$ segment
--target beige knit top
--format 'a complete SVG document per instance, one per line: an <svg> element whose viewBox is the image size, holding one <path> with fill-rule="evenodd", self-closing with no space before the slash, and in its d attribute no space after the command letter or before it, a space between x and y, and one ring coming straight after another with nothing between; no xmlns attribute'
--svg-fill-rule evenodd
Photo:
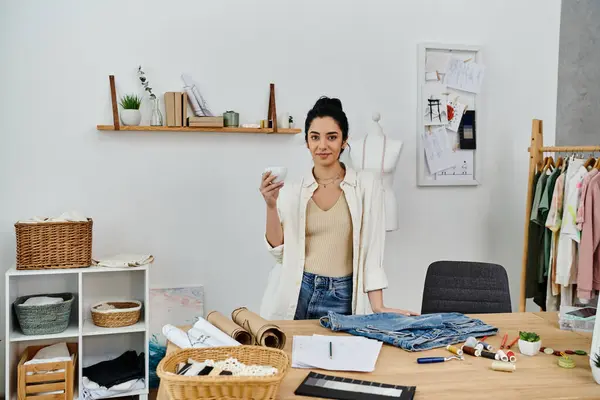
<svg viewBox="0 0 600 400"><path fill-rule="evenodd" d="M353 274L352 221L348 205L343 191L336 203L327 211L321 210L311 198L307 207L306 228L305 266L303 271L323 276L334 277L343 277Z"/></svg>

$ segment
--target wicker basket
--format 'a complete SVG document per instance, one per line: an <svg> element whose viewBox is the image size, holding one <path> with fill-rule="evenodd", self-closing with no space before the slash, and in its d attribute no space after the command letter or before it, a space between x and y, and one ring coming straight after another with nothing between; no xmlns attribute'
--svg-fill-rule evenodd
<svg viewBox="0 0 600 400"><path fill-rule="evenodd" d="M287 354L282 350L260 346L244 346L196 348L178 350L162 359L157 368L157 374L166 388L172 400L219 399L229 400L238 399L275 399L277 395L281 382L287 373L289 366L289 360ZM174 373L179 362L186 362L190 358L201 363L208 359L216 361L225 360L230 356L247 365L263 365L278 368L278 374L271 376L189 376L181 376Z"/></svg>
<svg viewBox="0 0 600 400"><path fill-rule="evenodd" d="M139 321L141 314L141 309L142 303L139 301L132 300L130 301L109 301L96 303L91 308L92 320L96 326L113 328L133 325ZM114 309L102 310L96 308L103 304L108 304L114 306Z"/></svg>
<svg viewBox="0 0 600 400"><path fill-rule="evenodd" d="M54 222L32 223L15 223L16 243L16 269L21 270L31 270L57 268L70 268L89 267L92 262L92 232L93 220L88 218L87 222Z"/></svg>
<svg viewBox="0 0 600 400"><path fill-rule="evenodd" d="M74 297L73 293L58 293L56 294L43 294L24 296L17 298L13 305L21 329L25 335L39 335L61 333L68 328ZM62 303L42 305L28 305L22 304L29 298L39 296L56 297L60 297L64 300Z"/></svg>

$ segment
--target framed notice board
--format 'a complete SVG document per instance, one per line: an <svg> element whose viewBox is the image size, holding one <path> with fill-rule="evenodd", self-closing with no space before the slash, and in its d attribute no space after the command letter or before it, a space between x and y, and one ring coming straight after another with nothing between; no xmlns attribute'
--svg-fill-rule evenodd
<svg viewBox="0 0 600 400"><path fill-rule="evenodd" d="M478 122L480 114L478 98L481 96L485 73L482 52L478 46L431 43L418 44L418 91L417 124L417 186L475 186L480 184L480 177L477 171L479 138L486 133L481 131Z"/></svg>

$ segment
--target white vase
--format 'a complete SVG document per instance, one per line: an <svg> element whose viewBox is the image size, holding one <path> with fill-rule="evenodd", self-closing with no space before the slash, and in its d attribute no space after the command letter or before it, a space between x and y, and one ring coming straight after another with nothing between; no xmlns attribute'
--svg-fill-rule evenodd
<svg viewBox="0 0 600 400"><path fill-rule="evenodd" d="M125 109L121 111L121 120L123 124L123 125L130 126L136 126L140 124L141 120L141 113L139 109Z"/></svg>
<svg viewBox="0 0 600 400"><path fill-rule="evenodd" d="M530 342L519 339L518 344L519 350L521 354L529 356L534 356L538 354L540 350L541 346L541 340L540 340L536 342Z"/></svg>
<svg viewBox="0 0 600 400"><path fill-rule="evenodd" d="M590 357L590 365L592 373L594 379L597 384L600 384L600 368L595 366L595 364L593 360L594 359Z"/></svg>

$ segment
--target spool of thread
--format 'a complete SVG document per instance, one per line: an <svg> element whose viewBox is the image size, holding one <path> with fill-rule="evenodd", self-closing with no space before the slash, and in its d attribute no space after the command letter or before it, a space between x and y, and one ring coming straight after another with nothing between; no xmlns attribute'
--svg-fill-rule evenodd
<svg viewBox="0 0 600 400"><path fill-rule="evenodd" d="M462 348L462 351L466 354L477 357L480 357L481 355L481 349L477 349L473 347L464 345Z"/></svg>
<svg viewBox="0 0 600 400"><path fill-rule="evenodd" d="M513 363L516 362L516 357L513 351L509 351L505 353L509 359L509 361Z"/></svg>
<svg viewBox="0 0 600 400"><path fill-rule="evenodd" d="M478 342L476 338L474 337L468 337L464 344L464 346L472 347L474 348L477 346Z"/></svg>
<svg viewBox="0 0 600 400"><path fill-rule="evenodd" d="M502 350L498 350L496 353L497 359L502 360L500 361L508 362L509 360L509 358L506 353Z"/></svg>
<svg viewBox="0 0 600 400"><path fill-rule="evenodd" d="M483 349L491 352L492 351L494 350L493 346L487 343L483 342L478 342L479 345L483 346Z"/></svg>
<svg viewBox="0 0 600 400"><path fill-rule="evenodd" d="M447 345L446 349L450 352L459 356L462 356L463 354L463 350L460 349L455 346L451 345Z"/></svg>
<svg viewBox="0 0 600 400"><path fill-rule="evenodd" d="M501 361L493 361L491 367L491 369L497 371L510 372L514 372L516 369L516 365L514 364Z"/></svg>
<svg viewBox="0 0 600 400"><path fill-rule="evenodd" d="M494 360L496 359L497 354L496 354L492 352L486 351L488 350L484 350L480 352L481 356L482 357Z"/></svg>

